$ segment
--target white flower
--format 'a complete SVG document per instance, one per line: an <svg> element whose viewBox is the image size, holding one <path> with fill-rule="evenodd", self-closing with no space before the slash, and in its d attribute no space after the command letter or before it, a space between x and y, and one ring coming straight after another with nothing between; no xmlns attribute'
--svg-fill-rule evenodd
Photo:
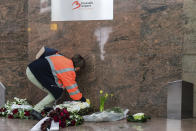
<svg viewBox="0 0 196 131"><path fill-rule="evenodd" d="M71 101L67 101L62 104L56 106L55 108L61 108L59 109L66 108L68 108L66 109L70 112L77 112L81 110L82 109L84 109L90 107L90 105L86 102L81 102Z"/></svg>
<svg viewBox="0 0 196 131"><path fill-rule="evenodd" d="M136 120L142 120L143 117L144 119L144 113L137 113L133 115L133 118Z"/></svg>

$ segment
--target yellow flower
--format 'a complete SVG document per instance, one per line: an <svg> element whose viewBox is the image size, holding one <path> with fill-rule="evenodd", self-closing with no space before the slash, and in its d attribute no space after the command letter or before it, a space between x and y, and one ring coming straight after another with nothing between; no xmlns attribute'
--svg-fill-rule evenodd
<svg viewBox="0 0 196 131"><path fill-rule="evenodd" d="M106 92L105 97L108 97L108 93L107 94Z"/></svg>
<svg viewBox="0 0 196 131"><path fill-rule="evenodd" d="M90 99L86 99L86 101L90 106Z"/></svg>
<svg viewBox="0 0 196 131"><path fill-rule="evenodd" d="M103 90L100 90L100 94L104 93L103 92Z"/></svg>

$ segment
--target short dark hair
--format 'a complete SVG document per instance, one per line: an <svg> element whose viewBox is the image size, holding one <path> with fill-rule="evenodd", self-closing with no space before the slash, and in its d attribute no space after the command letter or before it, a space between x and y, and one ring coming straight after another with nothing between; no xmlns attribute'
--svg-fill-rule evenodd
<svg viewBox="0 0 196 131"><path fill-rule="evenodd" d="M77 54L75 54L72 58L73 63L75 68L77 67L84 68L85 66L85 60L81 55Z"/></svg>

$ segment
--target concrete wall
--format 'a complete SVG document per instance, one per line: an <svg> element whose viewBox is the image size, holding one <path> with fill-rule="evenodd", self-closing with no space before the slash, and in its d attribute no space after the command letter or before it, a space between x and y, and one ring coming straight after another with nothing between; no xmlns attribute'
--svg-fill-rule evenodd
<svg viewBox="0 0 196 131"><path fill-rule="evenodd" d="M66 56L69 57L76 53L80 53L86 58L87 64L87 68L78 75L78 84L85 97L90 98L93 104L94 105L98 106L99 100L99 91L101 88L104 92L113 93L114 97L108 101L107 107L118 106L129 108L132 113L139 112L143 112L155 116L166 116L166 90L165 85L171 81L181 79L182 75L182 54L184 26L183 1L179 0L147 0L143 1L133 0L114 0L114 21L94 21L72 22L57 22L55 23L50 21L50 11L42 12L40 8L40 0L29 0L29 26L30 30L29 35L29 60L33 60L37 51L44 45L57 49ZM41 95L30 94L30 96L36 100L40 100L42 95L39 91L30 84L30 87ZM57 24L58 28L56 31L50 28L51 24Z"/></svg>
<svg viewBox="0 0 196 131"><path fill-rule="evenodd" d="M195 67L195 37L194 33L195 23L194 9L195 2L192 0L136 0L114 0L114 21L94 21L72 22L57 22L55 23L50 21L50 3L47 10L41 10L40 0L30 0L10 1L0 0L0 51L1 55L0 62L0 80L8 87L7 94L7 99L11 99L15 96L28 99L33 104L39 101L45 94L35 87L26 79L25 72L26 65L34 59L37 51L44 45L57 49L66 56L69 57L76 53L80 53L86 58L87 64L87 68L78 75L78 84L85 97L90 98L93 104L98 106L99 100L99 91L101 88L104 92L113 93L114 97L107 102L106 107L117 106L125 107L130 109L132 113L139 112L144 112L150 115L157 116L166 116L166 99L167 95L165 86L168 82L180 79L184 79L191 82L196 83ZM58 26L57 31L50 28L54 23ZM44 6L47 7L46 3Z"/></svg>
<svg viewBox="0 0 196 131"><path fill-rule="evenodd" d="M194 116L196 116L196 14L196 1L192 0L185 0L184 3L184 14L185 14L187 18L186 18L187 20L185 25L186 29L184 37L183 60L183 79L190 82L194 83L195 87L194 88Z"/></svg>
<svg viewBox="0 0 196 131"><path fill-rule="evenodd" d="M28 33L26 29L28 25L28 4L27 0L13 0L8 2L7 0L0 0L0 81L7 87L6 98L11 100L14 96L23 97L21 98L28 97L28 87L27 80L25 74L25 69L28 62L28 46L27 48L28 40Z"/></svg>

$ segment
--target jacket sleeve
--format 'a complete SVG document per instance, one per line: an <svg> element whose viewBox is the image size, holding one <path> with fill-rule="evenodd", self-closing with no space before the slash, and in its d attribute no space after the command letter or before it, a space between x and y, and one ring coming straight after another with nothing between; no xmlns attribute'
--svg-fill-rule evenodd
<svg viewBox="0 0 196 131"><path fill-rule="evenodd" d="M63 86L67 91L69 94L70 98L72 98L74 100L82 100L80 99L85 100L82 98L82 94L79 89L76 81L72 79L63 79L62 82L63 82Z"/></svg>

